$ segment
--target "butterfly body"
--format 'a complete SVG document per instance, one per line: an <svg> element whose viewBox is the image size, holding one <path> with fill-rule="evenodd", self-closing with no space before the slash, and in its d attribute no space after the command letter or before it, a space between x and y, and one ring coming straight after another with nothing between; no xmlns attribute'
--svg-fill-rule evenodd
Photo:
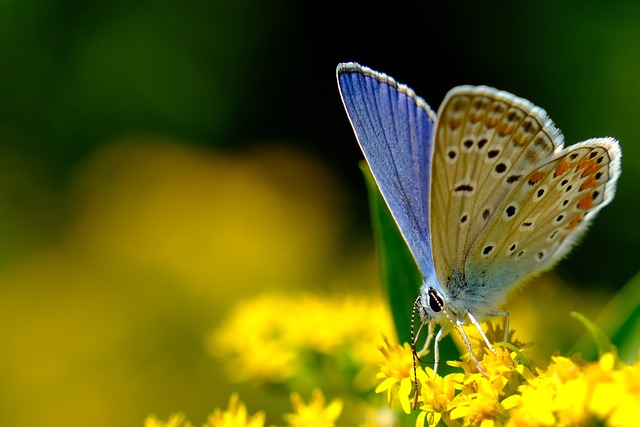
<svg viewBox="0 0 640 427"><path fill-rule="evenodd" d="M506 292L491 285L482 278L467 278L459 271L454 271L447 281L442 285L435 281L423 283L420 290L421 306L429 306L429 288L435 289L444 302L443 306L452 319L462 319L464 324L470 324L467 313L472 313L478 321L482 321L491 316L505 303ZM434 321L441 323L446 320L443 313L439 315L435 310Z"/></svg>
<svg viewBox="0 0 640 427"><path fill-rule="evenodd" d="M458 329L469 346L462 325L473 324L482 332L478 323L489 316L507 314L500 310L509 292L528 278L550 268L568 252L599 210L612 200L620 168L620 148L614 138L596 138L565 148L562 135L543 110L524 99L486 86L460 86L449 91L436 114L409 88L390 77L354 63L338 65L337 75L341 96L358 141L380 190L424 277L415 306L423 323L443 325L435 342L451 329Z"/></svg>

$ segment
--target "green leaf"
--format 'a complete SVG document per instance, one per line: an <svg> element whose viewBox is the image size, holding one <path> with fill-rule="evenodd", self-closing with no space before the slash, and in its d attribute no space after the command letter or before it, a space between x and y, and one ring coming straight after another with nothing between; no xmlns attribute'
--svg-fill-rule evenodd
<svg viewBox="0 0 640 427"><path fill-rule="evenodd" d="M611 352L616 353L616 348L610 341L608 337L596 324L586 317L580 313L576 312L571 312L571 316L573 317L582 323L590 334L597 347L598 355L599 357L606 353Z"/></svg>
<svg viewBox="0 0 640 427"><path fill-rule="evenodd" d="M518 348L511 344L507 342L496 342L493 346L499 347L503 347L515 352L518 357L520 363L526 367L529 371L533 372L533 366L529 360Z"/></svg>
<svg viewBox="0 0 640 427"><path fill-rule="evenodd" d="M361 161L360 166L366 179L373 228L381 277L381 282L389 301L393 320L399 342L411 342L410 325L414 302L418 294L422 279L421 275L413 258L385 202L365 161Z"/></svg>
<svg viewBox="0 0 640 427"><path fill-rule="evenodd" d="M627 363L632 363L637 360L640 349L640 273L634 276L611 300L606 306L599 317L597 322L611 339L611 341L619 350L619 359Z"/></svg>
<svg viewBox="0 0 640 427"><path fill-rule="evenodd" d="M635 276L621 289L617 292L604 308L595 323L598 325L605 337L610 337L610 341L618 350L618 356L621 361L630 364L637 360L640 349L640 273ZM587 360L595 358L596 352L601 355L601 344L596 340L595 349L589 345L593 340L588 336L583 336L574 346L574 352L577 348L583 353L583 357ZM587 327L589 336L593 336L593 332Z"/></svg>

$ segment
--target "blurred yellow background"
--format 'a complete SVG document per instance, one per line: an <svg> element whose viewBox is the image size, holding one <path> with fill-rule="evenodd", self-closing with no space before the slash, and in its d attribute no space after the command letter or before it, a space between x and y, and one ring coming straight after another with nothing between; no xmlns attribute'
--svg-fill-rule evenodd
<svg viewBox="0 0 640 427"><path fill-rule="evenodd" d="M53 420L68 420L70 425L140 425L148 413L164 416L181 409L203 417L218 402L225 402L233 388L222 374L225 368L206 351L206 337L228 312L232 303L268 291L327 289L337 280L376 280L369 244L350 253L349 262L343 262L339 243L345 230L344 212L348 212L348 200L332 175L309 156L273 146L238 155L218 154L159 138L134 137L108 144L85 159L68 188L69 216L66 231L50 243L19 257L3 269L0 305L3 352L0 370L3 380L2 397L7 425L26 425Z"/></svg>
<svg viewBox="0 0 640 427"><path fill-rule="evenodd" d="M361 156L339 99L334 72L338 62L356 60L409 84L436 109L447 90L458 84L486 84L514 92L547 109L570 143L608 134L622 141L623 163L617 198L598 217L584 241L560 267L519 291L510 307L512 326L543 355L576 338L583 329L567 319L571 309L595 318L611 295L637 271L640 234L635 212L640 176L640 135L636 117L640 108L640 5L631 2L603 4L562 1L534 5L500 1L492 5L394 3L396 17L366 3L352 9L340 3L324 3L321 10L295 1L127 2L30 1L0 3L0 308L0 425L141 426L145 417L185 411L197 426L215 406L225 406L231 391L240 390L250 407L267 410L267 423L278 424L289 397L228 380L222 362L209 354L206 339L238 302L266 292L379 295L373 245L368 226L366 193L357 163Z"/></svg>

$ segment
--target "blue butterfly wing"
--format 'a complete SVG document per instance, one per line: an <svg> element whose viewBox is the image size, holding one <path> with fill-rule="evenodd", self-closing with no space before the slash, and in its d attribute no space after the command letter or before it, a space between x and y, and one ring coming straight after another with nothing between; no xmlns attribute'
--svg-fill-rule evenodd
<svg viewBox="0 0 640 427"><path fill-rule="evenodd" d="M342 99L358 141L379 188L397 224L415 259L424 278L435 276L431 244L429 211L435 115L428 105L409 88L396 82L390 77L354 63L343 63L337 67L337 78Z"/></svg>

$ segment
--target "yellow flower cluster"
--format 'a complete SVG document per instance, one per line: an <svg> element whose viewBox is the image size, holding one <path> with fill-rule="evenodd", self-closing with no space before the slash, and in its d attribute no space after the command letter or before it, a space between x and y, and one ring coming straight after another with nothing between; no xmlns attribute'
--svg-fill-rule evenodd
<svg viewBox="0 0 640 427"><path fill-rule="evenodd" d="M209 341L209 347L214 355L228 360L229 374L234 381L245 381L281 383L301 374L307 374L317 368L317 358L312 358L316 364L309 366L309 352L319 356L339 356L350 361L349 365L368 370L370 378L374 378L376 366L382 361L379 353L370 350L376 347L381 333L392 334L393 327L388 311L381 301L348 296L322 299L311 295L286 296L274 295L264 295L237 305L224 324L220 325ZM361 388L372 388L376 385L369 380ZM360 378L366 376L360 371Z"/></svg>
<svg viewBox="0 0 640 427"><path fill-rule="evenodd" d="M390 334L392 329L388 312L382 303L354 297L328 298L306 295L291 297L268 295L246 301L235 309L209 340L212 352L227 359L234 380L284 384L290 391L294 411L282 417L289 427L333 427L339 415L362 427L384 427L407 423L397 415L413 413L417 426L545 427L554 426L636 426L640 417L640 362L625 366L611 350L594 362L555 356L546 369L534 368L521 351L526 346L509 335L506 344L504 330L488 322L485 333L494 344L494 352L484 348L484 340L471 328L467 332L482 370L465 354L460 362L448 362L458 372L442 376L435 374L430 367L414 367L413 353L409 344L401 345L386 337L378 352L371 351L379 341L380 333ZM203 427L265 427L265 415L262 411L249 416L245 405L233 394L227 410L216 410ZM152 417L147 418L145 427L193 427L181 413L164 422ZM391 410L372 397L375 375L378 385L374 393L385 395ZM321 389L342 396L327 404ZM299 396L314 388L308 404Z"/></svg>
<svg viewBox="0 0 640 427"><path fill-rule="evenodd" d="M314 389L312 393L312 399L307 406L298 393L292 393L291 399L295 412L291 414L285 414L284 419L293 427L333 427L337 418L339 417L342 411L342 401L338 399L333 400L327 407L325 404L325 400L322 392L318 389Z"/></svg>
<svg viewBox="0 0 640 427"><path fill-rule="evenodd" d="M538 376L532 376L530 372L525 372L526 383L521 387L519 395L512 397L516 406L511 414L511 426L546 426L550 425L573 426L591 425L620 426L632 426L640 424L640 360L633 365L625 365L618 361L613 353L604 353L597 362L588 363L563 357L552 357L552 362L546 370L538 372Z"/></svg>
<svg viewBox="0 0 640 427"><path fill-rule="evenodd" d="M297 393L292 393L291 398L294 413L284 415L288 427L334 427L336 419L340 416L342 409L342 400L336 399L326 405L324 396L318 388L312 391L312 397L308 405ZM265 427L265 414L261 411L249 417L246 405L240 401L237 394L232 394L227 410L215 409L214 413L210 415L203 427ZM150 415L145 421L145 427L193 427L192 423L185 420L184 414L176 414L171 416L166 423Z"/></svg>
<svg viewBox="0 0 640 427"><path fill-rule="evenodd" d="M386 392L391 404L398 404L408 414L414 406L420 411L416 426L443 424L449 426L515 427L552 426L635 426L640 421L640 362L630 366L623 366L612 353L603 354L598 361L592 363L555 356L546 370L531 368L518 350L511 345L495 347L496 353L486 351L480 363L489 376L479 373L473 362L455 362L449 364L462 368L463 372L443 376L435 375L430 368L417 368L418 393L414 389L413 355L408 343L403 346L387 341L381 350L386 360L377 376L381 381L376 392Z"/></svg>

